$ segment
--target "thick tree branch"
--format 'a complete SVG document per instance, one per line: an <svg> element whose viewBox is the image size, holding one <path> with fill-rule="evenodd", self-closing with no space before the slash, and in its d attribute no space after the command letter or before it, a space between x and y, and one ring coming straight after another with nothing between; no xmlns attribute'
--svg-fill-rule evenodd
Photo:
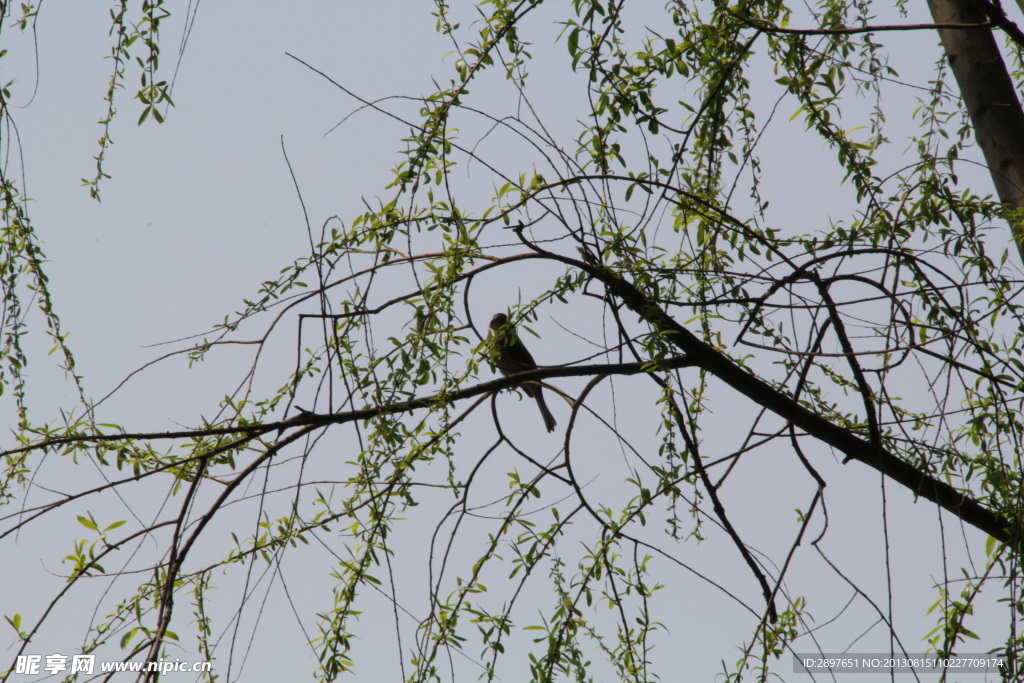
<svg viewBox="0 0 1024 683"><path fill-rule="evenodd" d="M1008 210L1011 230L1019 252L1024 261L1024 112L991 30L964 30L939 28L938 33L969 114L977 141L982 150L998 196ZM937 23L980 23L990 18L1023 46L1024 35L1001 11L986 2L980 5L970 0L928 0L929 10ZM996 21L993 15L999 16L1007 26Z"/></svg>
<svg viewBox="0 0 1024 683"><path fill-rule="evenodd" d="M767 409L844 454L847 460L857 460L870 466L924 498L949 511L964 521L1004 543L1016 545L1016 540L1011 535L1010 522L965 493L946 483L921 471L901 458L881 448L876 450L870 443L847 429L834 424L738 365L724 354L701 340L667 314L663 309L624 278L596 263L581 261L542 250L524 239L520 236L528 247L553 259L582 270L606 286L611 293L656 329L662 332L696 364L757 404Z"/></svg>

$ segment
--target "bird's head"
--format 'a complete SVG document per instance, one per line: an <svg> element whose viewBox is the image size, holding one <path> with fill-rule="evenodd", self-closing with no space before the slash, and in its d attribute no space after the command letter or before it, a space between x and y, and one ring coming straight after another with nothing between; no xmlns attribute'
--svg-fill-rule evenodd
<svg viewBox="0 0 1024 683"><path fill-rule="evenodd" d="M494 330L499 330L506 324L507 320L507 315L503 313L496 313L492 318L489 327Z"/></svg>

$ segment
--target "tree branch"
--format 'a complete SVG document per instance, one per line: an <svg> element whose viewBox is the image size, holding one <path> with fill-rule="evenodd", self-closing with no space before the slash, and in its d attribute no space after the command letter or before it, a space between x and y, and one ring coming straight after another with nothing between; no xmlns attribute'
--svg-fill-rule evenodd
<svg viewBox="0 0 1024 683"><path fill-rule="evenodd" d="M899 457L882 448L876 449L867 441L847 429L834 424L738 365L718 350L702 341L672 318L659 306L623 277L595 263L585 262L543 250L530 243L518 232L522 241L531 249L552 259L582 270L606 286L610 293L618 298L656 330L666 333L668 339L685 353L687 358L743 395L844 454L847 460L857 460L874 468L912 491L952 513L964 521L1002 542L1015 546L1019 543L1011 534L1009 520L989 509L964 492L919 470Z"/></svg>
<svg viewBox="0 0 1024 683"><path fill-rule="evenodd" d="M668 369L674 369L697 366L697 361L684 357L675 357L655 362L642 362L611 364L594 364L582 366L544 366L502 377L454 392L410 399L383 406L375 406L344 412L322 414L307 411L286 420L256 424L170 432L105 434L98 434L56 438L1 452L0 456L20 453L75 443L95 443L135 440L168 440L232 434L248 434L250 438L280 429L348 423L388 414L397 414L435 406L440 402L452 402L474 397L518 385L527 381L537 381L550 378L601 375L631 375ZM218 448L222 450L238 446L238 441Z"/></svg>

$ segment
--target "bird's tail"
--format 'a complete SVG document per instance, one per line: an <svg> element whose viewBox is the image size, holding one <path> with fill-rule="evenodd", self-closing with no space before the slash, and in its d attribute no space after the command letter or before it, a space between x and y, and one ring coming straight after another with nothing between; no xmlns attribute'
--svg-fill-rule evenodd
<svg viewBox="0 0 1024 683"><path fill-rule="evenodd" d="M549 433L554 431L557 424L555 419L548 409L544 398L542 389L538 386L536 388L535 397L544 421L546 429Z"/></svg>

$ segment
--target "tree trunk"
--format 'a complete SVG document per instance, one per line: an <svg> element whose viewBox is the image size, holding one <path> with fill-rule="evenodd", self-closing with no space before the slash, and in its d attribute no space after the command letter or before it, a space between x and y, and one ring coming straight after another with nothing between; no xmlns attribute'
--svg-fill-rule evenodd
<svg viewBox="0 0 1024 683"><path fill-rule="evenodd" d="M997 194L1006 207L1014 241L1024 261L1024 113L991 29L939 29L940 38L971 119L977 140L993 179ZM982 9L970 0L927 0L934 22L970 24L987 22L989 18Z"/></svg>

